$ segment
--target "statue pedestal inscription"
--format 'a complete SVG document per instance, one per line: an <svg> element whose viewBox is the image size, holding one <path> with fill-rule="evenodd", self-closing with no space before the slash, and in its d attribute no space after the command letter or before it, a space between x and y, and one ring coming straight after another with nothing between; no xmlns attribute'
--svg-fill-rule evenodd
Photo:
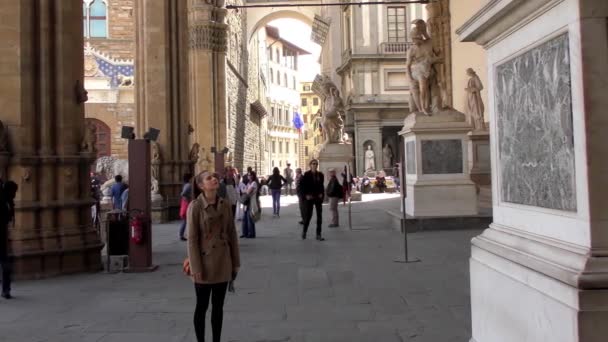
<svg viewBox="0 0 608 342"><path fill-rule="evenodd" d="M403 137L405 144L406 175L405 179L407 192L406 203L406 214L413 217L450 217L471 216L478 215L476 185L470 178L468 166L468 138L467 134L471 129L470 125L466 122L465 115L452 109L446 109L434 113L431 117L420 112L412 113L405 119L403 129L398 133Z"/></svg>

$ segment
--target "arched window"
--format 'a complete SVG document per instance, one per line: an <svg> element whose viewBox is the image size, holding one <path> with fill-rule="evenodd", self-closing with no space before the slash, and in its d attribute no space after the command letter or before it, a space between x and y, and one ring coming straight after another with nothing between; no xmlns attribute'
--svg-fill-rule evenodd
<svg viewBox="0 0 608 342"><path fill-rule="evenodd" d="M271 83L274 83L274 71L271 67L270 69L270 79Z"/></svg>
<svg viewBox="0 0 608 342"><path fill-rule="evenodd" d="M108 38L107 27L107 0L83 0L83 15L84 35L88 38Z"/></svg>

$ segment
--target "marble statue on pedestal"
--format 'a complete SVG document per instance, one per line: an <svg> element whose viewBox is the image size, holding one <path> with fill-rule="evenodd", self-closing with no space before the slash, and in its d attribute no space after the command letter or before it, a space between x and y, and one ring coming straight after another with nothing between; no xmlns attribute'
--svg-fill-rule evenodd
<svg viewBox="0 0 608 342"><path fill-rule="evenodd" d="M95 146L96 144L97 138L96 133L96 128L94 124L92 123L85 123L84 135L83 139L81 143L81 151L83 152L94 153L96 150Z"/></svg>
<svg viewBox="0 0 608 342"><path fill-rule="evenodd" d="M344 124L343 118L345 114L344 104L337 86L332 82L330 78L324 75L319 75L316 77L313 91L322 98L321 123L324 144L338 143L340 144L344 143L344 136L343 132Z"/></svg>
<svg viewBox="0 0 608 342"><path fill-rule="evenodd" d="M367 149L365 152L365 171L371 170L375 170L376 169L375 162L375 155L371 145L367 145Z"/></svg>
<svg viewBox="0 0 608 342"><path fill-rule="evenodd" d="M386 169L391 169L393 165L393 152L391 147L389 144L385 144L385 146L383 149L383 167Z"/></svg>
<svg viewBox="0 0 608 342"><path fill-rule="evenodd" d="M421 112L427 115L437 112L445 107L442 95L446 92L441 89L443 85L439 81L438 74L435 67L436 64L443 63L443 58L434 50L432 39L428 33L425 20L418 19L413 22L414 26L411 31L411 36L413 44L408 50L406 67L412 87L410 105L413 112Z"/></svg>
<svg viewBox="0 0 608 342"><path fill-rule="evenodd" d="M466 89L467 97L465 112L469 117L475 131L485 130L484 117L484 104L480 93L483 89L483 85L480 79L476 73L472 68L468 68L466 72L469 77Z"/></svg>

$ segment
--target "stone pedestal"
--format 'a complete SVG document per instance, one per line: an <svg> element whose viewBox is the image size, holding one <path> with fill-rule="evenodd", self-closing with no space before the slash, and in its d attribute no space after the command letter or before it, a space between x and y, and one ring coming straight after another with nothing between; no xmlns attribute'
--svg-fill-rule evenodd
<svg viewBox="0 0 608 342"><path fill-rule="evenodd" d="M326 144L319 153L319 170L325 174L325 182L327 185L328 179L328 169L334 168L336 171L338 179L341 180L341 174L343 171L345 165L349 165L351 171L353 167L354 158L352 150L352 145L348 144L339 144L336 143L332 144Z"/></svg>
<svg viewBox="0 0 608 342"><path fill-rule="evenodd" d="M467 133L472 129L466 121L465 115L454 110L446 110L430 116L419 113L412 113L405 119L403 128L399 133L405 141L405 149L406 171L405 184L407 193L406 204L406 214L415 217L449 217L470 216L478 214L475 184L471 181L468 169L468 153L467 149L468 139Z"/></svg>
<svg viewBox="0 0 608 342"><path fill-rule="evenodd" d="M470 266L472 325L472 341L481 342L531 341L538 342L605 342L608 335L608 231L608 171L608 149L606 144L608 93L608 25L608 3L603 0L498 0L490 2L457 32L462 40L476 42L487 49L489 78L487 83L489 102L494 223L479 236L473 239Z"/></svg>
<svg viewBox="0 0 608 342"><path fill-rule="evenodd" d="M468 133L469 141L468 145L469 161L469 171L471 179L474 182L479 186L488 186L491 182L490 144L488 131L473 131Z"/></svg>

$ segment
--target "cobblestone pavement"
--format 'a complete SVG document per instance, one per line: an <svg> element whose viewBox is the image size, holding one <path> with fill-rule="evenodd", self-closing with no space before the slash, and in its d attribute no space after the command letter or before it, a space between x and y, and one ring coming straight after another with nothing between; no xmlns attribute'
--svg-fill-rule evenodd
<svg viewBox="0 0 608 342"><path fill-rule="evenodd" d="M347 208L340 205L341 228L326 228L329 221L327 206L324 206L324 235L328 241L318 242L313 239L301 240L295 197L282 197L281 218L271 218L270 197L263 197L264 216L257 226L257 239L241 240L242 269L236 283L237 293L228 295L225 308L223 341L254 342L389 342L412 341L443 342L467 342L470 335L470 313L468 275L469 240L480 231L423 232L410 235L410 254L423 260L419 263L407 264L393 263L394 259L404 256L402 235L393 229L383 209L399 208L398 197L386 194L364 195L364 202L352 204L353 231L348 229ZM177 239L178 222L154 226L154 262L160 266L156 272L144 274L106 273L66 276L36 281L22 281L14 284L14 300L0 300L0 341L115 342L139 341L154 342L195 341L192 320L194 304L194 290L190 280L181 274L181 263L185 254L185 244Z"/></svg>

